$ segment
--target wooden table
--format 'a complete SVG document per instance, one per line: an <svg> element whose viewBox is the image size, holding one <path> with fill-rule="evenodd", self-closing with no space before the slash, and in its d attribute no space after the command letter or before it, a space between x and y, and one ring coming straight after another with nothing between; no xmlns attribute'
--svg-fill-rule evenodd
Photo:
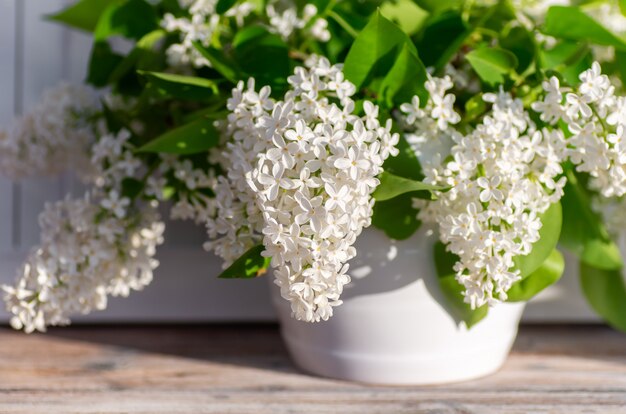
<svg viewBox="0 0 626 414"><path fill-rule="evenodd" d="M368 386L318 378L301 373L292 365L281 342L277 327L272 325L172 326L77 327L54 329L47 334L26 335L0 327L0 413L20 414L121 413L260 413L280 414L285 413L473 413L626 413L626 336L602 326L523 326L512 354L503 369L493 376L472 382L430 387L396 387Z"/></svg>

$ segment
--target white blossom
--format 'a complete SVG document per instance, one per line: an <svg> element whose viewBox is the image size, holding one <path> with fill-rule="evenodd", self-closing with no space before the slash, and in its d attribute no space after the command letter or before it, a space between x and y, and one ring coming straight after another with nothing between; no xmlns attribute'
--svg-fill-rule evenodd
<svg viewBox="0 0 626 414"><path fill-rule="evenodd" d="M128 296L131 290L139 290L150 283L158 263L154 258L156 246L162 243L164 224L159 221L155 203L147 205L122 194L124 179L140 180L146 173L146 167L134 156L129 131L123 130L116 134L105 132L91 150L92 166L95 171L90 178L93 188L83 198L47 203L38 220L41 228L40 243L31 252L20 269L15 286L3 286L7 310L13 314L11 326L30 332L36 330L43 331L47 325L68 324L70 315L104 309L107 303L107 295Z"/></svg>
<svg viewBox="0 0 626 414"><path fill-rule="evenodd" d="M492 109L475 128L463 133L453 127L460 119L453 106L454 96L445 92L453 87L449 78L430 78L426 84L430 97L424 108L419 108L419 102L415 97L411 104L402 105L401 110L407 114L404 121L410 128L407 137L420 160L426 182L449 187L447 192L438 192L436 201L415 200L415 207L420 209L418 217L422 222L437 224L441 241L447 245L447 250L459 256L459 261L454 265L457 281L464 286L465 301L474 308L506 299L506 292L520 277L513 263L513 257L529 254L538 237L542 224L539 216L561 197L565 180L559 177L563 172L560 164L565 153L565 142L562 132L545 129L537 130L524 109L521 101L504 92L484 94L482 99L492 105Z"/></svg>
<svg viewBox="0 0 626 414"><path fill-rule="evenodd" d="M95 139L94 132L88 120L98 111L98 105L94 92L85 86L62 83L56 87L45 92L40 102L29 112L17 119L12 129L8 131L0 131L0 174L13 179L37 175L56 174L71 168L81 171L89 170L88 149Z"/></svg>
<svg viewBox="0 0 626 414"><path fill-rule="evenodd" d="M107 304L107 295L127 296L131 290L140 290L151 282L154 270L158 264L154 257L156 245L162 243L163 223L159 222L155 211L151 209L142 211L135 216L123 217L108 214L88 197L81 199L68 199L54 203L48 203L39 218L41 229L40 245L34 248L19 271L15 286L3 286L7 311L13 314L11 325L17 329L23 329L27 332L42 331L49 325L63 325L69 323L70 315L104 309Z"/></svg>
<svg viewBox="0 0 626 414"><path fill-rule="evenodd" d="M614 87L607 76L602 74L600 64L595 62L590 69L580 74L581 84L576 88L559 88L562 93L556 93L555 88L558 84L558 80L554 78L544 84L544 88L547 92L542 100L533 104L533 109L541 113L541 119L552 124L563 121L572 135L567 141L569 159L576 165L577 171L590 174L589 187L605 197L620 197L626 194L626 145L624 139L626 132L626 97L616 96Z"/></svg>
<svg viewBox="0 0 626 414"><path fill-rule="evenodd" d="M322 17L316 17L318 12L317 7L311 3L307 3L302 12L302 16L298 18L298 11L295 2L286 1L284 2L270 2L266 7L266 13L269 20L270 30L278 34L285 40L289 39L293 33L299 30L305 30L305 35L309 35L318 40L324 42L330 40L331 35L327 28L329 23Z"/></svg>
<svg viewBox="0 0 626 414"><path fill-rule="evenodd" d="M164 15L161 25L167 32L178 32L180 35L180 43L175 43L169 46L166 52L169 65L173 67L187 66L190 65L197 68L205 66L211 66L209 61L195 48L194 42L197 42L206 47L210 46L214 33L218 29L219 19L219 15L212 13L217 0L206 1L204 0L196 0L190 8L191 18L183 17L176 17L169 13Z"/></svg>
<svg viewBox="0 0 626 414"><path fill-rule="evenodd" d="M298 67L288 79L290 89L281 101L262 101L258 97L270 95L267 86L256 92L253 81L239 84L228 103L230 113L225 124L226 134L233 137L224 153L223 166L228 176L218 178L216 193L217 212L215 218L206 223L212 240L206 246L225 259L225 267L251 247L262 242L265 248L264 255L271 258L277 285L281 287L281 295L291 302L293 314L297 319L308 321L326 320L333 315L333 307L339 305L343 288L349 281L347 262L356 255L353 243L364 227L370 226L373 203L371 193L378 184L377 177L386 156L394 152L399 136L390 133L391 124L381 125L377 119L378 108L370 103L366 104L365 116L359 117L353 113L354 104L350 97L355 91L355 86L345 80L339 65L332 66L325 58L312 57L305 67Z"/></svg>
<svg viewBox="0 0 626 414"><path fill-rule="evenodd" d="M255 5L251 2L243 2L234 5L221 16L214 11L218 0L183 0L179 2L181 7L189 12L189 16L183 17L177 17L170 13L165 14L160 24L167 32L178 33L180 37L180 41L169 46L166 52L169 65L175 68L191 66L197 68L212 65L194 46L194 41L208 48L224 32L229 30L224 19L234 19L238 27L244 27L244 20L255 12ZM300 14L296 2L288 1L271 1L265 6L264 13L256 16L256 21L261 24L266 25L269 31L277 34L285 40L290 39L294 33L298 32L323 42L327 42L331 36L328 30L328 22L322 17L317 17L317 8L312 4L306 4Z"/></svg>

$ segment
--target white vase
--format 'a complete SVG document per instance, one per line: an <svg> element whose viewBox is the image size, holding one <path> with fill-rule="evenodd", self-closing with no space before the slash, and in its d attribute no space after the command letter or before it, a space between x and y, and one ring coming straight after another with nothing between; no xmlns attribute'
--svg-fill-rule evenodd
<svg viewBox="0 0 626 414"><path fill-rule="evenodd" d="M365 230L356 243L358 254L351 264L352 283L346 287L343 296L344 303L335 309L335 315L328 321L314 324L293 320L288 302L281 298L279 288L273 285L272 296L281 324L281 332L294 362L304 370L322 376L367 383L384 384L433 384L467 380L493 373L503 364L516 337L518 325L525 303L500 304L492 308L486 318L470 330L455 321L445 309L445 301L438 288L432 254L433 238L422 229L407 241L391 241L379 230L371 228Z"/></svg>

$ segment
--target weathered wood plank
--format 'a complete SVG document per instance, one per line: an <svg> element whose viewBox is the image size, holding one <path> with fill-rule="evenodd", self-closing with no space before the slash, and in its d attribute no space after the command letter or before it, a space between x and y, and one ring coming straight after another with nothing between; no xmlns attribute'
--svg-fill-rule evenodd
<svg viewBox="0 0 626 414"><path fill-rule="evenodd" d="M79 327L53 330L46 335L27 335L0 329L0 412L15 413L295 413L416 413L425 412L448 413L609 413L626 412L626 336L601 326L525 326L505 367L495 375L477 381L433 387L388 387L366 386L308 376L299 372L290 362L275 327L270 325L200 327Z"/></svg>

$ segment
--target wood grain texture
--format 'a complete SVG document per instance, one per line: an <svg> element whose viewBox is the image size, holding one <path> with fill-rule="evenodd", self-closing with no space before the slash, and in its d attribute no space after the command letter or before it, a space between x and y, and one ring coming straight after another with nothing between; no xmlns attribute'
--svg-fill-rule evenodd
<svg viewBox="0 0 626 414"><path fill-rule="evenodd" d="M367 386L313 377L299 372L290 362L275 325L224 325L220 326L162 327L82 327L55 329L45 335L26 335L5 329L0 330L0 413L22 414L123 413L272 413L475 413L626 413L626 336L601 326L523 326L511 356L502 370L492 376L471 382L431 387L389 387Z"/></svg>

